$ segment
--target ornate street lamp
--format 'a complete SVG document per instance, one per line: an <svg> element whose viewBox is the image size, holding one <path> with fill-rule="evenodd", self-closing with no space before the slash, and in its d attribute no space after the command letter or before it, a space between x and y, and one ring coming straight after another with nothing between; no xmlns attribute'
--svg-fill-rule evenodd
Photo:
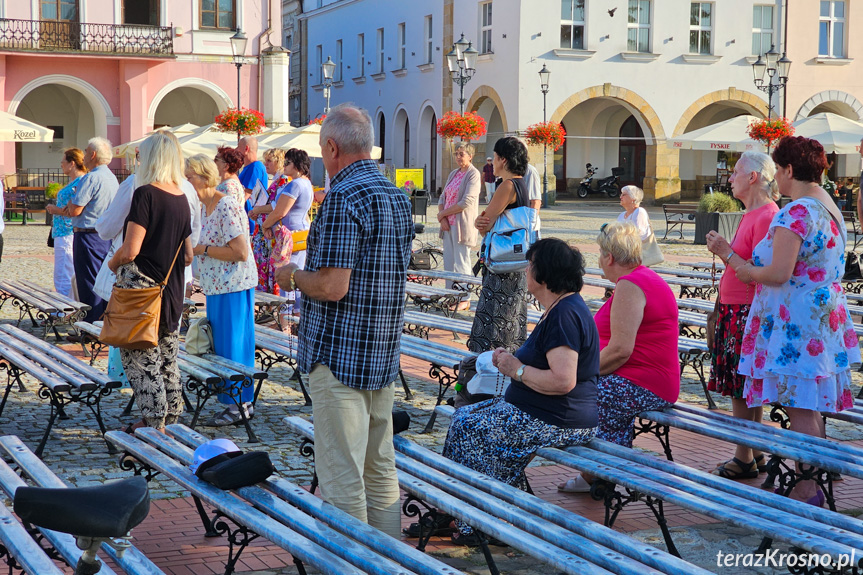
<svg viewBox="0 0 863 575"><path fill-rule="evenodd" d="M328 55L327 61L322 64L322 73L324 90L323 90L326 103L324 111L325 115L329 113L330 107L331 88L333 83L333 76L336 65Z"/></svg>
<svg viewBox="0 0 863 575"><path fill-rule="evenodd" d="M244 33L238 28L235 33L230 39L232 52L237 70L237 108L241 108L240 101L240 86L241 82L240 77L240 71L243 64L242 59L245 53L246 47L248 40Z"/></svg>
<svg viewBox="0 0 863 575"><path fill-rule="evenodd" d="M543 123L547 122L546 115L546 97L549 90L550 72L544 63L543 66L539 73L541 85L541 91L543 95ZM547 165L547 143L543 148L543 165L544 169L543 174L543 184L542 207L547 207L548 203L548 188Z"/></svg>
<svg viewBox="0 0 863 575"><path fill-rule="evenodd" d="M756 88L768 94L768 119L770 119L773 111L773 94L779 92L785 88L787 84L790 67L792 62L783 52L781 59L779 53L775 51L775 47L772 44L770 49L764 56L764 60L760 55L756 62L752 64L754 83Z"/></svg>
<svg viewBox="0 0 863 575"><path fill-rule="evenodd" d="M447 62L449 71L453 82L459 86L459 97L460 113L464 114L464 106L465 102L464 93L464 86L472 77L475 71L475 66L478 54L478 51L472 47L472 42L467 41L462 33L460 40L453 45L453 49L447 54Z"/></svg>

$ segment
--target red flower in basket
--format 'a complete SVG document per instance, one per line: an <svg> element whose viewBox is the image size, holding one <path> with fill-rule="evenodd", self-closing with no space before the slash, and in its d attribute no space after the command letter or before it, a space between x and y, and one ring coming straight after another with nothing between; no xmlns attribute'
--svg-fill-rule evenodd
<svg viewBox="0 0 863 575"><path fill-rule="evenodd" d="M437 133L444 138L451 139L459 137L463 140L468 141L476 139L484 135L487 130L487 123L480 115L474 112L469 112L464 114L460 114L453 111L449 111L437 122Z"/></svg>
<svg viewBox="0 0 863 575"><path fill-rule="evenodd" d="M215 122L219 130L223 132L227 132L238 133L242 135L254 135L259 133L263 130L265 123L263 114L259 111L247 108L230 108L215 117Z"/></svg>
<svg viewBox="0 0 863 575"><path fill-rule="evenodd" d="M309 121L308 125L322 125L323 121L326 119L326 115L321 115Z"/></svg>
<svg viewBox="0 0 863 575"><path fill-rule="evenodd" d="M558 150L563 144L566 133L563 127L560 123L548 121L530 125L525 132L524 135L530 145L537 145L550 146L554 150Z"/></svg>
<svg viewBox="0 0 863 575"><path fill-rule="evenodd" d="M774 142L779 140L784 137L793 135L795 130L790 121L785 117L770 119L763 119L753 123L748 127L747 132L750 138L763 142L769 147Z"/></svg>

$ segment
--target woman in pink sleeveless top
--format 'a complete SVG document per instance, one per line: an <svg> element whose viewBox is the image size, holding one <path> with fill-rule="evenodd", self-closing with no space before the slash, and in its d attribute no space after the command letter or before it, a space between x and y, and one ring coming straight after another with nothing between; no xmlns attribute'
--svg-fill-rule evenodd
<svg viewBox="0 0 863 575"><path fill-rule="evenodd" d="M630 223L616 223L604 224L597 239L600 249L599 263L605 276L616 284L614 294L594 316L600 339L600 375L597 386L597 401L599 425L597 438L628 447L632 445L634 420L639 412L667 408L679 398L680 376L678 353L678 310L673 292L659 275L641 264L641 237L636 227ZM586 492L590 490L590 477L582 474L558 486L565 492Z"/></svg>

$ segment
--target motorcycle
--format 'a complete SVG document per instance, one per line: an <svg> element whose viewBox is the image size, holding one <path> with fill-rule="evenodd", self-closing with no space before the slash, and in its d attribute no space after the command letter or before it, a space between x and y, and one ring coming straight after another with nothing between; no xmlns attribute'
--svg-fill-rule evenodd
<svg viewBox="0 0 863 575"><path fill-rule="evenodd" d="M612 175L595 181L594 177L599 168L586 163L587 175L580 183L577 192L578 198L584 198L593 193L604 193L610 198L615 198L619 196L621 187L620 182L620 177L624 172L624 168L618 167L612 169Z"/></svg>

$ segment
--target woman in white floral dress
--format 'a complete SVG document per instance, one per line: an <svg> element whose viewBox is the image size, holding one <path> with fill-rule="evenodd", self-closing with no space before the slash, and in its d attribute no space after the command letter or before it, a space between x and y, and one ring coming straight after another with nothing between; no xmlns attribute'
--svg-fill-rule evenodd
<svg viewBox="0 0 863 575"><path fill-rule="evenodd" d="M202 228L198 244L194 248L201 287L206 297L207 318L211 325L215 354L253 368L255 359L254 314L254 290L258 283L258 276L249 241L248 220L243 209L233 197L217 191L216 185L218 181L216 166L206 155L200 154L186 159L185 175L196 191L202 206ZM231 392L218 394L218 401L228 407L205 424L212 426L222 426L236 424L253 415L254 390L250 385ZM244 414L239 413L242 404Z"/></svg>
<svg viewBox="0 0 863 575"><path fill-rule="evenodd" d="M776 180L781 194L793 200L773 217L767 236L754 248L752 263L732 254L728 262L742 281L756 284L755 294L744 334L738 372L746 377L744 396L750 407L772 403L782 404L788 413L792 430L824 438L825 431L820 412L836 412L853 407L850 364L860 361L861 356L842 285L847 235L842 216L832 199L819 185L821 174L827 163L823 148L817 141L799 137L786 137L780 141L772 155L777 167ZM794 498L821 506L826 498L813 480L798 482L790 494Z"/></svg>

